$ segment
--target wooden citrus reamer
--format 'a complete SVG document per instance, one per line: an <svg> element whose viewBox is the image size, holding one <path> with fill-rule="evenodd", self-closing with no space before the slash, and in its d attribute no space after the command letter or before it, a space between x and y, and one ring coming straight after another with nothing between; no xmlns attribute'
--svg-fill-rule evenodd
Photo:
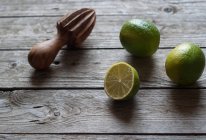
<svg viewBox="0 0 206 140"><path fill-rule="evenodd" d="M39 70L47 69L54 60L60 49L65 45L72 45L77 46L79 45L88 37L92 30L95 24L96 19L96 15L94 9L84 8L79 10L78 10L71 14L68 14L64 16L58 21L57 22L57 34L50 40L40 43L37 44L32 47L28 55L28 60L31 66L36 69Z"/></svg>

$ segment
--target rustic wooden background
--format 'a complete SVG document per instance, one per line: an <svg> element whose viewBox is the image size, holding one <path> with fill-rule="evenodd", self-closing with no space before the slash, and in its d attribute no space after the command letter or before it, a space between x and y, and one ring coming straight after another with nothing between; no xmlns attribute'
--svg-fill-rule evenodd
<svg viewBox="0 0 206 140"><path fill-rule="evenodd" d="M206 77L205 70L202 76L195 85L187 87L178 87L170 81L166 75L164 68L164 64L166 56L171 49L176 45L183 42L191 41L200 45L206 55L206 0L200 0L106 0L102 1L98 0L0 0L0 139L55 139L117 139L121 140L126 139L156 139L160 140L183 139L191 140L198 139L206 139ZM51 38L56 32L55 26L58 19L66 13L82 8L83 7L95 8L97 15L96 25L92 33L79 49L68 49L66 46L62 49L49 70L39 72L30 67L27 61L27 55L32 45L38 42ZM139 18L149 20L155 23L158 27L161 33L161 39L160 48L152 58L135 58L125 51L121 46L119 39L119 32L123 22L132 18ZM141 88L137 96L132 100L125 102L115 102L110 100L103 91L103 79L107 68L116 61L126 61L135 67L139 71L141 82Z"/></svg>

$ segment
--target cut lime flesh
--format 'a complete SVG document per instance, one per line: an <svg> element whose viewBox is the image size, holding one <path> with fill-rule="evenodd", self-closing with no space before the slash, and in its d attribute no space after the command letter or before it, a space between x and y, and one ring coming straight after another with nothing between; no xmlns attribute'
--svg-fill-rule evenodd
<svg viewBox="0 0 206 140"><path fill-rule="evenodd" d="M119 62L114 64L113 64L111 68L108 71L105 77L104 86L105 91L109 97L110 97L115 100L123 100L134 96L137 92L139 88L139 77L137 72L133 67L128 64L124 62Z"/></svg>

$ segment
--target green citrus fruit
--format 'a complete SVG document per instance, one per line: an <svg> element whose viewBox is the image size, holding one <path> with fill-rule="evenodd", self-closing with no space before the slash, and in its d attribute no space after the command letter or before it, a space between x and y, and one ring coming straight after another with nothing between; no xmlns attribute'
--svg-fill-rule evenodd
<svg viewBox="0 0 206 140"><path fill-rule="evenodd" d="M188 85L192 84L198 80L202 74L205 66L205 57L203 52L200 47L196 44L190 43L183 43L174 48L168 55L165 64L166 72L169 78L174 82L181 85Z"/></svg>
<svg viewBox="0 0 206 140"><path fill-rule="evenodd" d="M131 19L133 20L126 21L123 25L120 32L120 41L122 45L127 51L136 56L141 57L150 56L155 53L159 46L160 38L160 33L158 29L153 23L145 21L138 19Z"/></svg>
<svg viewBox="0 0 206 140"><path fill-rule="evenodd" d="M130 65L124 62L119 62L112 65L107 72L104 81L104 89L107 95L113 99L116 100L125 100L131 98L136 94L139 89L140 82L139 81L139 77L137 71Z"/></svg>

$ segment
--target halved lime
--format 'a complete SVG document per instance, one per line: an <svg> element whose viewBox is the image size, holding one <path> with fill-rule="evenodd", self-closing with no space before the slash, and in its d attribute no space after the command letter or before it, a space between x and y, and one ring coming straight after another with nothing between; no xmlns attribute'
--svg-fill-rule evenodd
<svg viewBox="0 0 206 140"><path fill-rule="evenodd" d="M112 65L107 72L104 81L104 89L107 95L113 99L116 100L123 100L128 99L132 97L136 94L139 89L139 85L140 85L138 73L132 66L124 62L119 62Z"/></svg>

